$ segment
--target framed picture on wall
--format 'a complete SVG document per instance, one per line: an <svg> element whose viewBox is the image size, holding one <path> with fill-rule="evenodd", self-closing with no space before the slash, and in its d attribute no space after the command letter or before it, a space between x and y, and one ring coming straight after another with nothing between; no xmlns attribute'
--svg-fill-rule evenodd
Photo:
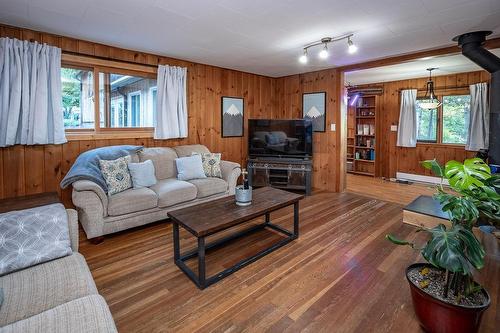
<svg viewBox="0 0 500 333"><path fill-rule="evenodd" d="M244 99L237 97L229 97L223 96L221 101L221 105L222 137L239 137L243 136L244 122Z"/></svg>
<svg viewBox="0 0 500 333"><path fill-rule="evenodd" d="M313 125L313 132L325 132L326 124L326 92L315 92L313 93L303 93L303 118L311 120Z"/></svg>

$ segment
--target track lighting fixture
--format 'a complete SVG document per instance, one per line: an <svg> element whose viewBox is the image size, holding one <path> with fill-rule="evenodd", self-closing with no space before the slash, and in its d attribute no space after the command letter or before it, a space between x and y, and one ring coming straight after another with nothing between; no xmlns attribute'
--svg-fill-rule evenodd
<svg viewBox="0 0 500 333"><path fill-rule="evenodd" d="M349 34L338 37L325 37L318 41L308 44L303 47L303 54L299 58L299 63L306 64L308 61L308 49L317 46L322 45L323 49L318 53L319 59L327 59L329 56L328 44L330 43L339 41L347 39L348 51L351 55L357 51L357 47L352 40L353 34Z"/></svg>

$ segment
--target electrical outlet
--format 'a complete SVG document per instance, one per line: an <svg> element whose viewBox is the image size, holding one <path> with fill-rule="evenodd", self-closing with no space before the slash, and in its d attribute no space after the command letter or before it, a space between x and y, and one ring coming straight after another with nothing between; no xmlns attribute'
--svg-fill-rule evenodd
<svg viewBox="0 0 500 333"><path fill-rule="evenodd" d="M390 130L393 132L397 132L398 128L398 126L396 125L391 125Z"/></svg>
<svg viewBox="0 0 500 333"><path fill-rule="evenodd" d="M331 131L336 131L336 124L335 123L331 123Z"/></svg>

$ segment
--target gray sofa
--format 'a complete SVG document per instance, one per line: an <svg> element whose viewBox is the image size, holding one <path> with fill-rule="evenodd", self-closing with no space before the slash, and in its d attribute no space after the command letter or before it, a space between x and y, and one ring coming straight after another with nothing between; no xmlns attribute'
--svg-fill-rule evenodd
<svg viewBox="0 0 500 333"><path fill-rule="evenodd" d="M209 153L208 148L202 145L185 145L169 148L163 147L145 148L132 156L132 161L139 162L151 159L155 167L155 173L158 183L149 188L131 189L109 196L96 183L84 180L73 183L72 200L78 211L79 219L88 238L92 240L104 235L161 220L166 218L169 211L234 194L236 184L241 171L239 163L221 161L222 178L209 178L186 181L177 180L176 158L190 156L193 152L200 153Z"/></svg>
<svg viewBox="0 0 500 333"><path fill-rule="evenodd" d="M0 309L0 333L39 332L65 333L104 332L118 332L108 307L103 297L99 295L94 281L84 258L78 251L78 224L76 211L68 209L68 216L71 245L73 251L71 255L27 268L0 277L0 286L3 290L4 299Z"/></svg>

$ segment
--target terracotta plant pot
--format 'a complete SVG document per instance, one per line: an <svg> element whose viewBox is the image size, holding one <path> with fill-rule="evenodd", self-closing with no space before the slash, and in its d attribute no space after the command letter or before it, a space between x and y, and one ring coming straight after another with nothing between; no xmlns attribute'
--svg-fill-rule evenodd
<svg viewBox="0 0 500 333"><path fill-rule="evenodd" d="M416 268L420 269L426 267L433 267L432 265L424 263L418 263L409 266L406 271L406 276L408 280L410 287L414 310L422 328L427 332L432 333L473 333L478 331L483 313L490 306L490 297L486 290L481 289L487 300L487 304L480 306L466 306L449 304L434 297L421 290L419 287L415 286L408 276L409 271Z"/></svg>

